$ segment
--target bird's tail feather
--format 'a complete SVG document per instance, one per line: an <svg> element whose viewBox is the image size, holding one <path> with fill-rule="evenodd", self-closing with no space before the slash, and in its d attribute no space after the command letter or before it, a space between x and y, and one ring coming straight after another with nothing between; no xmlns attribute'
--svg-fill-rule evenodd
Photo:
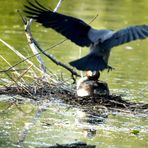
<svg viewBox="0 0 148 148"><path fill-rule="evenodd" d="M89 54L77 60L73 61L70 62L70 65L77 68L79 70L88 71L86 70L97 71L101 71L107 68L108 67L106 63L105 62L102 57L96 55L91 53L92 54Z"/></svg>

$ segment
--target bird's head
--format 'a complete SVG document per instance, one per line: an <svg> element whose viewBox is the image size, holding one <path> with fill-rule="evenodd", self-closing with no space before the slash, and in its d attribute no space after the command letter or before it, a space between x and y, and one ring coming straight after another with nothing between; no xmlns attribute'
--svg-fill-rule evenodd
<svg viewBox="0 0 148 148"><path fill-rule="evenodd" d="M98 80L100 76L100 72L98 71L86 71L86 75L89 80Z"/></svg>

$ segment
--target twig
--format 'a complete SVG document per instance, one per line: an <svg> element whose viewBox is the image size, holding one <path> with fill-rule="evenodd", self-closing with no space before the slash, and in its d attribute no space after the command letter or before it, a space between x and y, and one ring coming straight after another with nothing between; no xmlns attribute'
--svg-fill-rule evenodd
<svg viewBox="0 0 148 148"><path fill-rule="evenodd" d="M32 66L31 64L24 72L20 74L21 75L17 78L17 82L18 81L23 78L24 75L29 71Z"/></svg>
<svg viewBox="0 0 148 148"><path fill-rule="evenodd" d="M63 40L55 44L44 50L44 51L48 51L49 50L62 44L66 41L68 40L66 39Z"/></svg>
<svg viewBox="0 0 148 148"><path fill-rule="evenodd" d="M59 1L53 12L56 12L59 8L64 0L59 0Z"/></svg>
<svg viewBox="0 0 148 148"><path fill-rule="evenodd" d="M25 25L24 28L25 26L25 32L29 45L32 50L32 51L36 57L37 61L39 62L41 67L41 71L44 73L46 73L46 67L39 53L38 52L38 51L35 46L33 42L31 40L32 34L30 30L30 27L32 23L33 19L31 19L28 21L22 16L19 10L17 11L22 19L22 20Z"/></svg>
<svg viewBox="0 0 148 148"><path fill-rule="evenodd" d="M17 81L6 72L5 74L15 83L18 89L18 90L22 90L20 89L25 90L33 99L33 95L31 94L27 88L25 88L25 87L21 82L21 85L18 84L18 81ZM12 83L10 86L9 84L9 87L13 85ZM9 88L7 86L4 87Z"/></svg>
<svg viewBox="0 0 148 148"><path fill-rule="evenodd" d="M71 72L71 74L79 77L80 75L71 68L65 64L61 62L56 60L52 55L45 52L45 49L44 51L34 39L34 43L39 50L46 56L56 64L59 65L64 68ZM32 38L32 40L33 40L33 39Z"/></svg>
<svg viewBox="0 0 148 148"><path fill-rule="evenodd" d="M18 51L13 47L0 38L0 42L1 42L11 50L22 59L24 59L22 61L17 63L11 67L9 68L7 68L9 69L5 71L8 71L12 69L21 63L23 63L25 61L31 65L33 65L34 69L35 67L36 69L37 70L40 72L43 72L37 67L36 67L37 66L30 61L31 60L27 60L30 58L27 58L24 56Z"/></svg>
<svg viewBox="0 0 148 148"><path fill-rule="evenodd" d="M12 66L1 54L0 57L10 66ZM21 75L16 71L16 69L15 68L11 69L15 72L18 77ZM21 78L24 83L26 81L22 78ZM1 72L1 71L0 70L0 72Z"/></svg>
<svg viewBox="0 0 148 148"><path fill-rule="evenodd" d="M9 78L11 81L12 79L12 83L13 82L17 85L15 86L19 86L18 82L11 76L10 77L10 73L9 75L6 71L5 73Z"/></svg>
<svg viewBox="0 0 148 148"><path fill-rule="evenodd" d="M88 23L91 24L98 16L98 14L96 14L96 16Z"/></svg>
<svg viewBox="0 0 148 148"><path fill-rule="evenodd" d="M32 51L36 57L38 61L39 62L41 67L41 71L43 71L43 73L46 73L46 67L37 49L36 50L36 46L35 46L33 41L32 43L32 34L30 30L30 27L32 23L32 19L30 19L30 22L29 20L25 26L25 32L29 45L32 50Z"/></svg>
<svg viewBox="0 0 148 148"><path fill-rule="evenodd" d="M12 72L16 72L26 70L26 68L22 68L24 69L13 69L7 70L9 69L4 70L0 70L0 73L4 73L9 71ZM13 67L12 65L11 67Z"/></svg>

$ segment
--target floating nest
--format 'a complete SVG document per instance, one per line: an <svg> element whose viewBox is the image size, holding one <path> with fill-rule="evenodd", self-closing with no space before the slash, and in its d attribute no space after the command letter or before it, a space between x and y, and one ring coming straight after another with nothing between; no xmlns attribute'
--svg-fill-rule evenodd
<svg viewBox="0 0 148 148"><path fill-rule="evenodd" d="M0 95L18 95L38 101L46 99L53 101L53 97L55 99L59 99L64 103L69 105L72 107L76 107L81 109L80 115L77 117L79 121L89 123L93 125L97 125L101 123L103 123L104 119L108 117L108 112L112 111L136 113L146 113L148 108L148 104L130 102L125 100L119 95L113 95L109 93L106 93L83 97L79 97L77 94L76 90L76 86L69 83L63 81L51 82L47 82L40 80L36 80L35 82L29 85L14 86L8 87L1 87L0 90ZM81 142L77 142L79 143L66 144L62 145L63 144L57 144L53 146L49 146L49 148L95 148L96 146ZM104 83L97 82L99 86L96 87L99 88L100 91L104 90L109 90L105 82L104 84L106 85L101 85ZM96 130L91 130L86 129L87 134L92 136L96 134ZM90 88L94 89L93 87Z"/></svg>
<svg viewBox="0 0 148 148"><path fill-rule="evenodd" d="M75 107L79 107L84 110L89 112L93 112L92 111L97 113L101 111L115 111L134 112L147 112L148 106L148 104L131 102L124 100L120 95L108 94L90 96L82 97L77 96L76 91L75 85L66 82L60 81L52 83L50 81L49 83L41 80L38 80L33 83L29 85L17 86L5 87L1 87L0 90L0 95L4 94L7 95L19 95L36 100L45 99L51 99L49 98L59 99L63 102L67 104L71 105Z"/></svg>

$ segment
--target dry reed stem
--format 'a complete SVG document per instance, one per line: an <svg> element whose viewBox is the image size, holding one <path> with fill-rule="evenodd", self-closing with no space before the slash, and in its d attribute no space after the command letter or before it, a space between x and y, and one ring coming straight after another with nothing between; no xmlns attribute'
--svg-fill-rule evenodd
<svg viewBox="0 0 148 148"><path fill-rule="evenodd" d="M45 105L47 109L48 108L48 104L46 104L43 102L39 107L36 112L34 116L30 122L28 126L27 124L24 128L24 129L21 134L19 138L18 144L22 147L24 147L24 142L26 138L26 135L27 137L29 131L36 123L42 114L44 110L45 112ZM31 31L28 35L27 31L26 34L28 41L31 41L32 33L31 35ZM59 0L59 2L56 7L55 10L56 11L58 10L63 0ZM33 42L32 46L29 47L31 47L35 45ZM29 27L29 32L30 30L30 25ZM44 70L46 69L43 69L44 73L45 72ZM27 26L25 26L26 28L27 30ZM36 50L36 47L35 48Z"/></svg>
<svg viewBox="0 0 148 148"><path fill-rule="evenodd" d="M1 55L0 56L3 60L4 61L11 67L13 66ZM17 76L20 77L20 75L16 70L14 67L12 69ZM25 80L21 77L20 79L25 83Z"/></svg>
<svg viewBox="0 0 148 148"><path fill-rule="evenodd" d="M12 51L19 57L29 64L29 65L33 65L34 68L38 71L42 73L42 72L34 63L29 60L18 51L13 47L9 44L0 38L0 42L1 42L6 46ZM15 65L14 65L7 70L8 71L13 68L19 64L20 64L20 62L18 63ZM21 60L21 62L22 62L22 61Z"/></svg>

